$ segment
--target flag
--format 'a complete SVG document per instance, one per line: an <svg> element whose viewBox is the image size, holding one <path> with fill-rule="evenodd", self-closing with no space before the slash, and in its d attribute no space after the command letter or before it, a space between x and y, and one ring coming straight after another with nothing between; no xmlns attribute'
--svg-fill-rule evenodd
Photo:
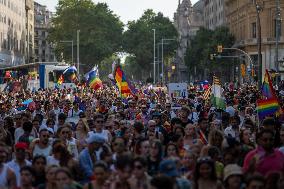
<svg viewBox="0 0 284 189"><path fill-rule="evenodd" d="M203 95L203 99L206 101L208 101L210 98L212 90L212 86L210 84L207 89L205 91Z"/></svg>
<svg viewBox="0 0 284 189"><path fill-rule="evenodd" d="M77 73L77 70L75 66L71 66L67 68L66 68L63 73L63 74L70 73Z"/></svg>
<svg viewBox="0 0 284 189"><path fill-rule="evenodd" d="M201 141L205 146L206 144L207 146L208 142L204 133L200 130L197 132L199 133L199 137Z"/></svg>
<svg viewBox="0 0 284 189"><path fill-rule="evenodd" d="M86 74L85 73L85 77L87 81L88 86L93 89L96 90L97 90L103 86L102 83L102 82L99 78L98 70L98 66L95 66L93 69Z"/></svg>
<svg viewBox="0 0 284 189"><path fill-rule="evenodd" d="M97 77L92 79L91 79L89 83L89 87L95 90L97 90L102 87L103 87L102 81Z"/></svg>
<svg viewBox="0 0 284 189"><path fill-rule="evenodd" d="M126 76L121 68L121 66L119 65L117 65L114 71L114 79L121 95L121 97L125 97L124 98L129 96L133 94L132 93L126 78Z"/></svg>
<svg viewBox="0 0 284 189"><path fill-rule="evenodd" d="M223 109L224 110L226 108L225 103L225 101L223 97L222 98L223 88L222 90L220 79L215 76L213 76L213 81L212 90L211 88L213 96L212 101L212 103L215 107L219 109Z"/></svg>
<svg viewBox="0 0 284 189"><path fill-rule="evenodd" d="M277 99L276 98L273 98L269 99L261 99L257 100L257 111L259 118L259 119L263 119L268 116L270 116L277 112L279 108L280 107Z"/></svg>
<svg viewBox="0 0 284 189"><path fill-rule="evenodd" d="M268 71L267 69L264 77L264 81L263 82L261 92L262 90L262 95L266 97L268 99L272 98L276 98L275 93L273 88L271 79L269 75Z"/></svg>
<svg viewBox="0 0 284 189"><path fill-rule="evenodd" d="M63 85L61 84L65 81L64 80L63 74L61 74L57 82L58 85Z"/></svg>

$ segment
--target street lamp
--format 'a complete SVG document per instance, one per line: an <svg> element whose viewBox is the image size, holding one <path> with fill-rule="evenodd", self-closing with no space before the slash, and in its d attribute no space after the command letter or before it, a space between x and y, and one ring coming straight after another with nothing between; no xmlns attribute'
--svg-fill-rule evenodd
<svg viewBox="0 0 284 189"><path fill-rule="evenodd" d="M155 65L155 45L156 47L155 43L156 31L156 29L152 29L153 31L154 40L153 41L153 69L154 67L153 73L154 71L153 75L154 79L153 77L154 85L156 82L156 72L155 68L156 70Z"/></svg>
<svg viewBox="0 0 284 189"><path fill-rule="evenodd" d="M263 6L259 5L257 1L256 3L256 0L253 0L253 4L254 3L257 15L257 22L258 34L257 38L258 52L258 86L260 90L262 83L262 64L261 47L261 28L260 17L260 13L263 9Z"/></svg>
<svg viewBox="0 0 284 189"><path fill-rule="evenodd" d="M164 41L175 41L175 39L164 39L163 37L162 42L162 64L161 62L162 66L162 83L164 83L164 43L165 45Z"/></svg>
<svg viewBox="0 0 284 189"><path fill-rule="evenodd" d="M281 27L281 14L280 1L278 0L276 0L276 10L275 29L276 44L275 53L275 64L276 70L279 74L279 56L278 52L279 46L279 40L281 29L280 31ZM276 82L278 85L278 78L276 78Z"/></svg>
<svg viewBox="0 0 284 189"><path fill-rule="evenodd" d="M80 75L79 68L80 64L79 61L80 63L79 54L79 39L80 41L79 36L80 30L77 30L77 68L78 76L80 79Z"/></svg>
<svg viewBox="0 0 284 189"><path fill-rule="evenodd" d="M72 47L72 61L71 61L73 65L73 42L75 41L71 40L62 40L64 41L60 41L60 43L71 43Z"/></svg>

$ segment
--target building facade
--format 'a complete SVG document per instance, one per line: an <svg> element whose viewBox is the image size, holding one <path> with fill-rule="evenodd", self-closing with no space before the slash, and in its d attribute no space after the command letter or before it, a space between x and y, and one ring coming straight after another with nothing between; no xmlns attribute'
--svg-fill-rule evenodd
<svg viewBox="0 0 284 189"><path fill-rule="evenodd" d="M223 26L225 23L226 22L225 17L226 14L225 13L226 8L225 5L224 0L203 0L204 2L204 27L208 29L214 30L216 27Z"/></svg>
<svg viewBox="0 0 284 189"><path fill-rule="evenodd" d="M227 24L232 34L235 36L236 40L234 47L241 49L248 53L251 57L253 62L254 71L257 72L258 68L258 49L257 40L258 36L257 15L256 7L253 1L241 0L225 0L226 6L228 7L227 11ZM261 1L255 1L260 5L261 9L259 14L261 29L261 49L262 71L264 75L265 69L272 70L277 70L276 58L276 4L275 0L263 0ZM279 56L278 60L284 60L284 26L283 22L279 26L279 46L278 51ZM280 13L282 21L284 16L284 1L280 1L281 12ZM283 64L279 64L279 71L284 72ZM283 72L281 76L283 80Z"/></svg>
<svg viewBox="0 0 284 189"><path fill-rule="evenodd" d="M26 50L26 14L25 10L26 6L24 0L0 0L0 66L6 66L23 64Z"/></svg>
<svg viewBox="0 0 284 189"><path fill-rule="evenodd" d="M32 0L25 0L26 4L25 6L26 16L26 51L25 55L26 55L25 63L29 63L34 62L34 1Z"/></svg>
<svg viewBox="0 0 284 189"><path fill-rule="evenodd" d="M48 35L48 30L51 26L51 20L53 13L48 10L47 10L46 6L40 5L41 4L34 2L35 22L35 62L56 62L55 58L54 49L51 43L48 43L47 39Z"/></svg>

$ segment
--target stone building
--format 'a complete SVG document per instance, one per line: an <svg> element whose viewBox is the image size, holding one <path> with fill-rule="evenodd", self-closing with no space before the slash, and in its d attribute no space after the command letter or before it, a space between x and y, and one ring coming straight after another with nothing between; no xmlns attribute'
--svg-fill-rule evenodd
<svg viewBox="0 0 284 189"><path fill-rule="evenodd" d="M53 15L49 10L47 10L46 6L40 4L35 2L34 4L35 20L35 29L34 27L35 33L35 41L34 39L35 45L35 62L55 62L54 48L53 47L47 40L48 34L48 30L51 26L51 19Z"/></svg>
<svg viewBox="0 0 284 189"><path fill-rule="evenodd" d="M226 21L225 18L225 9L226 11L224 0L203 0L204 2L204 27L208 29L214 30L216 27L224 25Z"/></svg>
<svg viewBox="0 0 284 189"><path fill-rule="evenodd" d="M26 17L26 54L25 52L26 57L25 62L28 63L34 62L34 1L32 0L25 0L26 4L25 3Z"/></svg>
<svg viewBox="0 0 284 189"><path fill-rule="evenodd" d="M26 39L25 41L26 33L26 5L24 0L0 0L0 66L7 66L18 65L24 63L24 59L26 50Z"/></svg>
<svg viewBox="0 0 284 189"><path fill-rule="evenodd" d="M227 24L232 34L235 36L236 40L234 47L241 49L248 53L252 58L256 74L258 69L257 60L258 49L257 42L258 35L257 24L257 14L256 7L253 1L243 0L225 0L227 8L226 14L227 20ZM263 0L258 2L262 9L259 15L260 19L261 31L261 44L262 48L261 52L262 62L262 74L264 74L265 69L272 70L276 70L276 58L275 60L276 44L276 5L275 0ZM278 61L284 59L284 26L283 22L280 26L279 55ZM284 17L284 1L280 0L281 14L282 21ZM279 70L283 72L284 70L283 64L280 63ZM283 80L283 74L282 77Z"/></svg>

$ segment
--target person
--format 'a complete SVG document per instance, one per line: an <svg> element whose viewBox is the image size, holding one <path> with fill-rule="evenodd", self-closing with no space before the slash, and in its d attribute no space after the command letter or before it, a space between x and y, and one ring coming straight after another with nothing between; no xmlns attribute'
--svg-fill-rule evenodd
<svg viewBox="0 0 284 189"><path fill-rule="evenodd" d="M103 188L107 185L107 181L109 173L108 165L104 162L103 161L99 161L94 164L94 174L95 180L92 181L84 185L83 189L99 189Z"/></svg>
<svg viewBox="0 0 284 189"><path fill-rule="evenodd" d="M46 158L44 156L40 155L34 157L32 162L32 166L35 172L34 178L35 176L34 186L37 186L41 184L45 183L45 174Z"/></svg>
<svg viewBox="0 0 284 189"><path fill-rule="evenodd" d="M242 179L243 177L242 168L236 164L228 164L224 169L224 176L223 178L225 189L241 189L243 184Z"/></svg>
<svg viewBox="0 0 284 189"><path fill-rule="evenodd" d="M182 123L181 122L182 127L184 127L185 128L187 124L191 123L191 124L195 123L190 119L189 118L190 113L191 113L189 108L185 106L183 106L180 110L178 116L180 119ZM194 118L192 117L191 117L192 119Z"/></svg>
<svg viewBox="0 0 284 189"><path fill-rule="evenodd" d="M91 131L90 130L89 134L93 132L94 133L96 133L100 135L108 142L112 141L111 140L111 135L109 131L104 129L103 127L104 123L104 118L103 114L98 113L94 115L93 120L95 124L95 128Z"/></svg>
<svg viewBox="0 0 284 189"><path fill-rule="evenodd" d="M34 189L33 184L35 180L35 172L33 168L29 166L25 166L20 169L20 179L21 183L20 187L16 188L19 189Z"/></svg>
<svg viewBox="0 0 284 189"><path fill-rule="evenodd" d="M131 188L135 188L139 189L141 188L146 189L150 189L150 182L151 178L147 173L147 162L145 158L141 157L137 156L139 157L134 158L133 163L133 168L132 175L129 180L129 183Z"/></svg>
<svg viewBox="0 0 284 189"><path fill-rule="evenodd" d="M80 118L78 122L76 127L76 131L74 132L75 136L75 137L78 141L78 148L79 152L83 150L87 145L85 141L85 140L87 137L89 131L90 131L86 118Z"/></svg>
<svg viewBox="0 0 284 189"><path fill-rule="evenodd" d="M117 157L117 159L115 163L115 168L116 172L110 186L110 189L130 189L129 178L130 180L132 169L133 171L133 160L130 154L124 154L122 155Z"/></svg>
<svg viewBox="0 0 284 189"><path fill-rule="evenodd" d="M232 137L239 141L240 141L240 139L239 135L240 135L239 131L240 121L240 117L238 116L234 116L230 117L230 123L229 127L225 128L224 132L225 136L230 137Z"/></svg>
<svg viewBox="0 0 284 189"><path fill-rule="evenodd" d="M55 173L58 168L58 166L56 165L49 165L51 166L46 166L45 169L45 183L39 185L38 188L39 189L52 189L56 188L56 186Z"/></svg>
<svg viewBox="0 0 284 189"><path fill-rule="evenodd" d="M265 181L264 177L258 174L254 174L250 176L249 176L246 181L246 189L264 189L265 187Z"/></svg>
<svg viewBox="0 0 284 189"><path fill-rule="evenodd" d="M172 142L170 142L166 145L165 149L164 158L179 158L179 150L176 144Z"/></svg>
<svg viewBox="0 0 284 189"><path fill-rule="evenodd" d="M187 124L184 130L185 132L185 136L183 138L183 146L186 150L190 150L190 147L194 144L202 145L202 144L201 140L197 138L197 134L195 125L194 125L190 123L188 124Z"/></svg>
<svg viewBox="0 0 284 189"><path fill-rule="evenodd" d="M48 129L44 128L45 129L41 129L39 133L39 140L35 141L34 140L30 146L30 150L32 153L33 157L37 156L38 155L42 155L47 158L51 153L52 147L52 145L50 143L50 135Z"/></svg>
<svg viewBox="0 0 284 189"><path fill-rule="evenodd" d="M174 184L175 188L184 189L186 189L191 188L191 184L187 179L183 178L181 178L175 161L171 159L166 159L161 162L159 166L159 173L163 175L165 175L171 178Z"/></svg>
<svg viewBox="0 0 284 189"><path fill-rule="evenodd" d="M24 122L22 128L24 132L23 135L20 136L18 140L18 142L22 142L27 143L28 147L29 146L33 139L37 137L36 136L32 134L33 129L33 125L32 122L28 121L29 122Z"/></svg>
<svg viewBox="0 0 284 189"><path fill-rule="evenodd" d="M190 150L186 150L182 157L181 158L181 163L180 172L183 177L189 179L187 180L192 181L193 177L193 175L197 161L197 156L194 152Z"/></svg>
<svg viewBox="0 0 284 189"><path fill-rule="evenodd" d="M96 155L96 151L99 150L99 149L105 141L105 139L99 135L95 133L92 133L86 140L86 141L88 145L80 154L79 157L79 163L84 175L84 182L87 182L91 180L94 173L94 164L97 160Z"/></svg>
<svg viewBox="0 0 284 189"><path fill-rule="evenodd" d="M7 163L7 166L15 173L17 182L17 187L19 187L21 183L20 184L21 177L20 173L20 169L25 166L31 166L31 162L26 159L26 151L28 150L28 146L27 144L22 142L17 142L19 143L16 143L14 147L15 147L15 159L14 159Z"/></svg>
<svg viewBox="0 0 284 189"><path fill-rule="evenodd" d="M209 157L200 157L197 161L197 162L194 173L193 185L193 189L209 189L207 188L216 189L222 189L222 184L217 178L216 172L215 169L215 164L213 160Z"/></svg>
<svg viewBox="0 0 284 189"><path fill-rule="evenodd" d="M146 158L149 156L150 152L150 144L149 140L145 138L143 138L139 139L136 143L136 147L135 147L136 149L135 154L138 156L142 156Z"/></svg>
<svg viewBox="0 0 284 189"><path fill-rule="evenodd" d="M81 189L83 188L80 184L73 180L73 178L71 172L66 168L58 168L55 173L56 184L56 188L54 189L63 189L69 187L76 189Z"/></svg>
<svg viewBox="0 0 284 189"><path fill-rule="evenodd" d="M264 176L268 173L272 171L276 171L283 172L284 170L284 156L278 149L274 149L273 145L274 143L274 132L270 129L263 129L258 133L257 137L257 141L258 145L257 148L249 152L246 156L244 161L243 168L246 173L252 173L257 172L263 175Z"/></svg>
<svg viewBox="0 0 284 189"><path fill-rule="evenodd" d="M16 176L13 170L6 164L7 158L7 145L2 142L0 142L0 188L12 188L16 187Z"/></svg>
<svg viewBox="0 0 284 189"><path fill-rule="evenodd" d="M150 147L150 154L147 159L148 169L148 174L151 176L153 176L157 174L159 169L159 165L162 160L162 144L160 140L155 140L151 142Z"/></svg>

